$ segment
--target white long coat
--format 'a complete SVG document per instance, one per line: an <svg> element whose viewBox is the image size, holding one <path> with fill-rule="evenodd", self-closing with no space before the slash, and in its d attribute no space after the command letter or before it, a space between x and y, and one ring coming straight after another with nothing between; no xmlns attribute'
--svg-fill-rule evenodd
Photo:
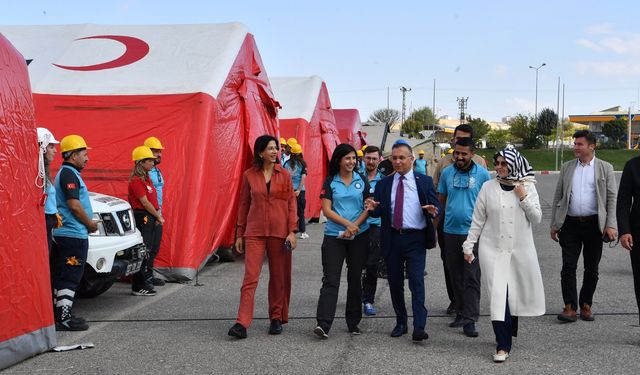
<svg viewBox="0 0 640 375"><path fill-rule="evenodd" d="M532 223L540 223L542 214L537 191L534 184L526 184L527 196L521 203L513 191L503 191L498 181L494 179L485 183L478 195L469 232L463 247L464 253L471 253L474 245L479 240L479 259L483 283L489 289L491 320L504 321L508 286L509 309L512 316L539 316L545 314L545 298L541 274L532 232Z"/></svg>

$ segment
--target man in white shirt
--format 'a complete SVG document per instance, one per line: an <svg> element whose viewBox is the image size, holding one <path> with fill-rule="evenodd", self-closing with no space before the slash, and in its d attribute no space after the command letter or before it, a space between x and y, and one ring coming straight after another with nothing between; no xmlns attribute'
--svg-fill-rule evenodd
<svg viewBox="0 0 640 375"><path fill-rule="evenodd" d="M563 322L575 322L577 318L577 308L580 307L580 319L587 321L594 321L591 308L598 279L598 268L602 253L603 241L614 241L617 236L616 207L617 187L612 165L595 157L595 136L585 129L574 133L574 153L577 158L562 165L552 207L551 239L560 243L562 250L563 267L561 273L561 283L563 298L565 305L562 313L556 317ZM581 251L583 252L584 268L583 284L578 296L576 281L576 270Z"/></svg>

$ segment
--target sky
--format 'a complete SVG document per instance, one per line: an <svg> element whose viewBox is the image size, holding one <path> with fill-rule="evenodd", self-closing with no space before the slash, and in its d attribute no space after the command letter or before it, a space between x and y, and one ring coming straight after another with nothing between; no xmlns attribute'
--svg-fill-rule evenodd
<svg viewBox="0 0 640 375"><path fill-rule="evenodd" d="M80 1L0 0L0 25L99 24L205 24L240 22L246 25L254 36L268 75L273 77L318 75L325 80L333 108L357 108L364 122L375 109L390 107L399 110L402 106L401 87L411 88L406 97L407 113L420 107L433 105L435 80L435 109L438 116L458 117L458 98L467 98L467 114L490 121L500 121L504 116L535 113L536 71L530 68L546 64L538 70L538 112L544 108L558 109L558 79L564 87L564 115L585 114L615 106L640 108L640 26L637 21L640 10L640 0L601 1L583 0L522 2L518 1L402 1L351 0L297 1L212 0L152 1L140 0ZM562 115L562 92L559 107Z"/></svg>

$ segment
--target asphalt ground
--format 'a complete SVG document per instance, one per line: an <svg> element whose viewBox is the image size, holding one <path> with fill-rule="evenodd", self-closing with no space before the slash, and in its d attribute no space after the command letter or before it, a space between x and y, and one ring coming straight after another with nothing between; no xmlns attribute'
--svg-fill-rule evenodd
<svg viewBox="0 0 640 375"><path fill-rule="evenodd" d="M378 280L377 302L378 316L364 317L360 326L364 334L356 337L349 336L344 318L347 276L343 275L336 318L328 340L320 340L312 332L322 273L320 255L322 224L308 225L309 240L299 240L299 246L294 252L293 288L290 309L291 319L280 336L268 336L267 291L268 272L265 266L256 295L255 319L245 340L236 340L227 336L227 331L235 321L244 269L241 260L231 263L215 263L201 270L196 284L166 284L155 297L131 297L129 284L119 283L99 298L76 301L75 313L88 319L91 328L84 332L58 332L58 345L66 345L93 342L96 348L58 353L44 353L5 370L6 374L267 374L473 374L483 373L498 374L636 374L640 372L640 333L629 256L620 246L610 248L605 244L600 269L600 281L594 299L595 322L560 323L556 318L563 305L560 287L561 252L559 246L549 238L550 205L558 175L538 176L538 188L544 213L543 222L535 227L534 233L545 286L547 315L520 319L519 336L515 339L510 358L503 364L492 363L495 341L489 318L488 300L482 299L478 338L467 338L460 329L447 327L452 318L446 315L447 300L439 249L428 250L426 275L429 339L420 344L412 343L410 335L392 339L389 334L395 323L386 280ZM410 312L410 296L407 287L406 300ZM580 267L578 271L580 286L582 271Z"/></svg>

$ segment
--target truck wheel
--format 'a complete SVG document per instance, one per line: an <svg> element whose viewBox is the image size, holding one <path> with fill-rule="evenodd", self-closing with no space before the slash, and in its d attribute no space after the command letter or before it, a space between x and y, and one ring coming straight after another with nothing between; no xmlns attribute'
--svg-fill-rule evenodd
<svg viewBox="0 0 640 375"><path fill-rule="evenodd" d="M86 266L83 276L75 296L78 298L93 298L105 292L112 287L115 281L112 277L99 276L90 266Z"/></svg>

